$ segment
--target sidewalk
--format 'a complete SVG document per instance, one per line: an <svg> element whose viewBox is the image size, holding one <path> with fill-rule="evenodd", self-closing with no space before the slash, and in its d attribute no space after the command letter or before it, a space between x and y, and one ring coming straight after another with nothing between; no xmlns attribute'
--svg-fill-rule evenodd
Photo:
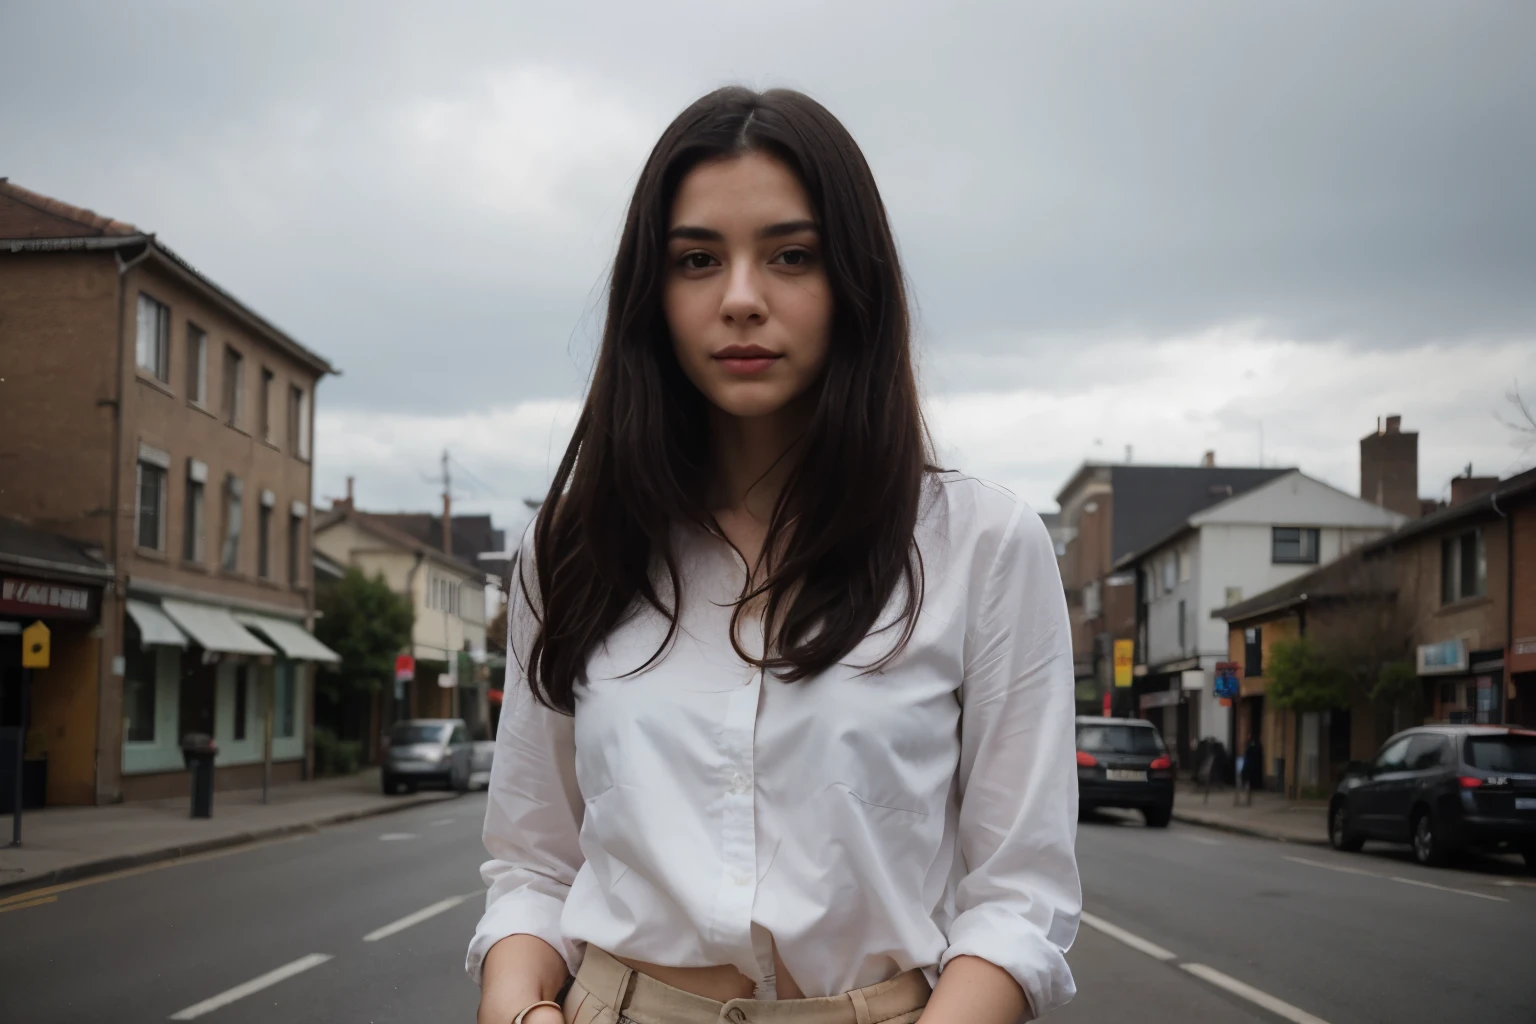
<svg viewBox="0 0 1536 1024"><path fill-rule="evenodd" d="M1221 789L1213 788L1207 801L1204 789L1194 784L1181 782L1177 790L1173 811L1174 820L1278 841L1327 845L1327 805L1325 801L1291 801L1269 792L1253 793L1251 806L1233 806L1234 792L1231 788Z"/></svg>
<svg viewBox="0 0 1536 1024"><path fill-rule="evenodd" d="M94 807L58 807L24 813L21 848L0 845L0 895L274 837L455 798L452 792L428 792L388 798L382 794L377 768L351 776L272 787L270 803L262 805L260 789L215 792L211 819L191 819L189 797ZM12 832L9 814L0 821L0 844L8 843Z"/></svg>

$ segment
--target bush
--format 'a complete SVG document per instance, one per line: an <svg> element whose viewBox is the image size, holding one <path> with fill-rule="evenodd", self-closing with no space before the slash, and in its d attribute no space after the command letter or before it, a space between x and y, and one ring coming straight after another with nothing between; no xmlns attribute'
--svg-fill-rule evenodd
<svg viewBox="0 0 1536 1024"><path fill-rule="evenodd" d="M314 733L315 775L319 777L355 774L360 768L362 746L360 741L346 741L338 739L331 729L317 726Z"/></svg>

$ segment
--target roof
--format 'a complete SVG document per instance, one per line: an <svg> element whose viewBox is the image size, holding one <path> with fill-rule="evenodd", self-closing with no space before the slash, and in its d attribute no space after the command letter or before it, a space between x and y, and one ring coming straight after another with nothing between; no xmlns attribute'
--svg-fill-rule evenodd
<svg viewBox="0 0 1536 1024"><path fill-rule="evenodd" d="M458 571L484 582L486 575L483 569L456 556L443 553L437 546L427 543L391 524L385 517L350 508L343 503L320 517L315 524L315 532L320 533L342 522L348 522L374 537L422 556L429 557Z"/></svg>
<svg viewBox="0 0 1536 1024"><path fill-rule="evenodd" d="M40 530L14 518L0 517L0 568L34 575L99 584L114 577L112 566L103 559L99 548L76 540Z"/></svg>
<svg viewBox="0 0 1536 1024"><path fill-rule="evenodd" d="M1271 617L1314 602L1336 600L1348 597L1389 597L1397 592L1389 565L1381 562L1368 562L1364 557L1364 548L1357 548L1334 561L1245 600L1211 612L1211 617L1234 623Z"/></svg>
<svg viewBox="0 0 1536 1024"><path fill-rule="evenodd" d="M452 548L455 555L477 557L486 553L499 553L505 550L505 531L494 528L489 514L454 515L451 520ZM431 513L369 513L376 518L437 549L442 551L442 516Z"/></svg>
<svg viewBox="0 0 1536 1024"><path fill-rule="evenodd" d="M1293 471L1289 468L1265 468L1114 465L1109 467L1112 490L1111 564L1115 564L1130 554L1143 551L1183 528L1191 515L1228 498Z"/></svg>
<svg viewBox="0 0 1536 1024"><path fill-rule="evenodd" d="M1502 515L1502 504L1513 499L1524 498L1536 491L1536 469L1531 469L1501 481L1498 486L1487 494L1457 506L1444 509L1407 524L1394 533L1369 544L1364 549L1367 554L1374 554L1426 535L1430 535L1474 519Z"/></svg>
<svg viewBox="0 0 1536 1024"><path fill-rule="evenodd" d="M149 232L128 224L26 189L0 176L0 249L11 253L42 252L139 250L169 274L210 294L233 315L294 358L322 374L339 374L339 370L322 356L309 349L216 284Z"/></svg>

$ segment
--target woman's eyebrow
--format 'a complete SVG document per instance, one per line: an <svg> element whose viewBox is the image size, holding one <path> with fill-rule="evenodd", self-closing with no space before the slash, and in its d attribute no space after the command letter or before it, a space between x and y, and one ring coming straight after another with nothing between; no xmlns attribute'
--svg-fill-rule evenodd
<svg viewBox="0 0 1536 1024"><path fill-rule="evenodd" d="M758 239L776 238L804 232L816 232L820 229L814 220L802 219L765 226L757 233ZM678 225L669 230L667 238L696 241L719 242L724 241L724 234L711 228L689 225Z"/></svg>

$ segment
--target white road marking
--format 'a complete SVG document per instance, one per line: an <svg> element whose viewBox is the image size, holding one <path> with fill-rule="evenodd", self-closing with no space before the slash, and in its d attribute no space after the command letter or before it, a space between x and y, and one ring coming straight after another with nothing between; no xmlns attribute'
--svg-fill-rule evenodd
<svg viewBox="0 0 1536 1024"><path fill-rule="evenodd" d="M1082 922L1110 937L1115 939L1128 946L1161 961L1167 962L1177 959L1174 953L1154 943L1087 912L1082 912L1081 917Z"/></svg>
<svg viewBox="0 0 1536 1024"><path fill-rule="evenodd" d="M1212 984L1259 1006L1271 1013L1295 1024L1328 1024L1324 1020L1206 965L1194 963L1180 964L1182 969Z"/></svg>
<svg viewBox="0 0 1536 1024"><path fill-rule="evenodd" d="M1385 878L1385 876L1366 870L1323 862L1295 856L1284 856L1283 859L1291 862L1338 872L1351 874Z"/></svg>
<svg viewBox="0 0 1536 1024"><path fill-rule="evenodd" d="M1442 886L1437 884L1396 876L1390 876L1391 881L1434 890L1464 895L1491 901L1503 902L1508 903L1509 899L1489 894L1478 893L1474 891Z"/></svg>
<svg viewBox="0 0 1536 1024"><path fill-rule="evenodd" d="M169 1019L179 1021L192 1020L331 960L333 956L324 954L311 954L281 967L171 1015Z"/></svg>
<svg viewBox="0 0 1536 1024"><path fill-rule="evenodd" d="M455 907L481 893L477 892L447 898L382 927L364 936L362 941L375 942L388 937Z"/></svg>
<svg viewBox="0 0 1536 1024"><path fill-rule="evenodd" d="M380 841L399 841L418 839L420 835L413 833L386 833L379 836Z"/></svg>
<svg viewBox="0 0 1536 1024"><path fill-rule="evenodd" d="M433 827L440 827L452 824L455 820L454 818L450 817L433 820L430 824Z"/></svg>
<svg viewBox="0 0 1536 1024"><path fill-rule="evenodd" d="M1492 884L1503 887L1529 887L1536 888L1536 882L1521 881L1508 879L1500 879Z"/></svg>

